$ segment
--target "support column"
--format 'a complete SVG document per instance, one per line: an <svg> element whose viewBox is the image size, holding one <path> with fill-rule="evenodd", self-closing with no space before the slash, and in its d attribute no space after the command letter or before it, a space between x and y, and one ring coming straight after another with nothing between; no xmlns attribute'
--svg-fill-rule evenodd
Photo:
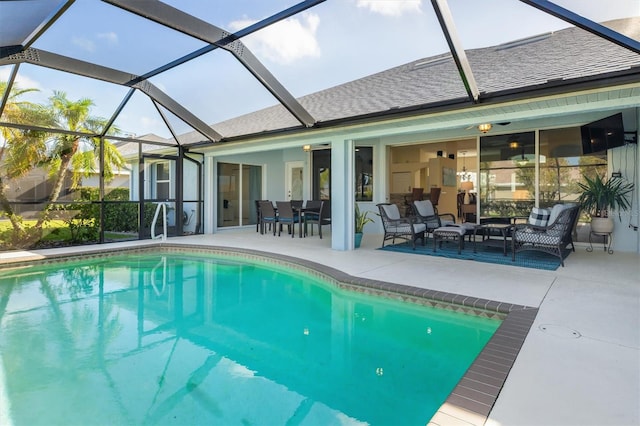
<svg viewBox="0 0 640 426"><path fill-rule="evenodd" d="M332 249L337 250L353 250L354 246L354 205L355 201L354 188L354 140L333 140L331 144L331 201L332 211L331 215L332 227Z"/></svg>
<svg viewBox="0 0 640 426"><path fill-rule="evenodd" d="M204 210L203 214L204 232L206 234L213 234L214 232L216 216L214 213L217 200L217 184L215 165L213 156L206 156L204 163Z"/></svg>

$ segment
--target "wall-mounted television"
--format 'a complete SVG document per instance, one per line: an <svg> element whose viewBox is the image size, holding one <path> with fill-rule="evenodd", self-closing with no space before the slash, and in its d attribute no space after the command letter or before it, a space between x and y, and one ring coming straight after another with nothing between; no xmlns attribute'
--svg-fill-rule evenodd
<svg viewBox="0 0 640 426"><path fill-rule="evenodd" d="M613 148L625 145L624 134L624 130L622 112L608 117L586 124L581 127L581 134L583 154L598 153Z"/></svg>

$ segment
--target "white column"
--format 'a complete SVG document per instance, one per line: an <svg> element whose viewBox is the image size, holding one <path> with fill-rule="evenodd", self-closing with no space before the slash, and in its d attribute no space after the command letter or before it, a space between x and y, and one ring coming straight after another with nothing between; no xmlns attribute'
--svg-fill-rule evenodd
<svg viewBox="0 0 640 426"><path fill-rule="evenodd" d="M216 209L215 209L217 194L217 180L215 175L214 158L212 157L205 157L204 168L204 210L203 215L204 229L204 233L209 234L214 233L214 226L216 218L215 215Z"/></svg>
<svg viewBox="0 0 640 426"><path fill-rule="evenodd" d="M635 164L631 166L631 170L627 169L627 173L631 173L632 169L636 179L634 183L634 188L632 194L632 205L630 213L630 224L636 228L632 228L635 232L636 243L635 245L636 253L640 253L640 233L637 228L640 224L640 198L639 200L640 192L640 173L635 172L640 165L640 149L638 149L638 144L640 144L640 108L636 108L636 139L637 143L635 147L636 158L634 160ZM630 178L629 181L633 181Z"/></svg>
<svg viewBox="0 0 640 426"><path fill-rule="evenodd" d="M354 181L354 144L353 140L333 140L331 144L331 199L332 213L331 217L332 225L332 248L335 250L353 250L354 246L354 210L355 206Z"/></svg>

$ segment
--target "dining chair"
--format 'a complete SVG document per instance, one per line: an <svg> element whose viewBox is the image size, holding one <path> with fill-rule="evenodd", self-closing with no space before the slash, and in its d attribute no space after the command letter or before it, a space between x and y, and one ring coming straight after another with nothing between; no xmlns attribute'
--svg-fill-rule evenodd
<svg viewBox="0 0 640 426"><path fill-rule="evenodd" d="M278 212L278 236L280 236L282 229L283 224L287 224L289 232L293 238L295 234L295 223L299 221L299 216L297 212L294 212L291 201L277 201L276 205Z"/></svg>
<svg viewBox="0 0 640 426"><path fill-rule="evenodd" d="M268 222L272 226L273 230L273 235L275 235L276 225L278 222L278 217L271 201L263 200L259 201L260 211L260 231L263 235L265 230L265 226Z"/></svg>
<svg viewBox="0 0 640 426"><path fill-rule="evenodd" d="M313 224L318 224L318 233L321 240L322 238L322 225L331 225L331 205L330 200L325 200L320 202L320 206L319 210L317 214L309 213L305 212L305 234L307 229L307 224L311 224L311 234L313 237ZM305 209L308 210L309 206Z"/></svg>
<svg viewBox="0 0 640 426"><path fill-rule="evenodd" d="M318 216L322 202L321 200L307 200L305 203L305 214L308 213L312 216L314 215Z"/></svg>
<svg viewBox="0 0 640 426"><path fill-rule="evenodd" d="M432 187L430 190L429 200L430 200L437 214L438 209L438 205L441 192L441 188L439 187Z"/></svg>
<svg viewBox="0 0 640 426"><path fill-rule="evenodd" d="M267 200L255 200L256 214L256 232L260 232L260 228L262 223L261 216L261 212L260 203L264 201L269 201Z"/></svg>

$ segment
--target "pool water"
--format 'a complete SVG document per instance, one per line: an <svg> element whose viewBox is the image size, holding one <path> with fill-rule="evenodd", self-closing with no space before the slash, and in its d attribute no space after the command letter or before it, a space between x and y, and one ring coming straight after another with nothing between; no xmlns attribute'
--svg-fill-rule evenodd
<svg viewBox="0 0 640 426"><path fill-rule="evenodd" d="M501 322L342 290L313 276L270 263L201 254L159 252L154 254L129 254L0 271L0 425L138 424L213 424L278 425L383 424L424 425L432 417Z"/></svg>

